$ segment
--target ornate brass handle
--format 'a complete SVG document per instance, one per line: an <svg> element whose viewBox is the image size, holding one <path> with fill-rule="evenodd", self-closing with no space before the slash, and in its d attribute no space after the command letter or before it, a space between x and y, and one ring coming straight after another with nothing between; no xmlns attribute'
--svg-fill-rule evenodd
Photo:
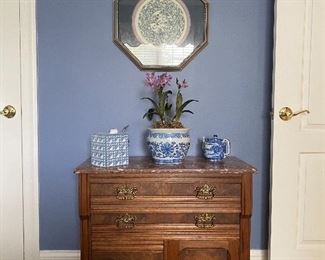
<svg viewBox="0 0 325 260"><path fill-rule="evenodd" d="M119 229L131 229L135 227L136 216L129 215L127 212L126 214L118 216L115 221L116 225Z"/></svg>
<svg viewBox="0 0 325 260"><path fill-rule="evenodd" d="M204 200L213 199L215 195L215 187L212 187L207 184L204 184L204 185L200 187L196 187L195 192L196 190L196 197L200 199L206 199Z"/></svg>
<svg viewBox="0 0 325 260"><path fill-rule="evenodd" d="M119 187L116 188L116 198L120 200L132 200L134 199L136 195L137 189L136 187L129 187L126 185Z"/></svg>
<svg viewBox="0 0 325 260"><path fill-rule="evenodd" d="M0 111L0 115L2 115L8 118L9 118L9 119L14 117L16 113L16 109L12 106L10 105L8 105L4 107L2 111Z"/></svg>
<svg viewBox="0 0 325 260"><path fill-rule="evenodd" d="M304 110L294 113L292 109L288 107L283 107L279 112L279 116L283 121L287 121L292 119L293 117L303 113L308 113L309 115L310 111L308 110Z"/></svg>
<svg viewBox="0 0 325 260"><path fill-rule="evenodd" d="M195 216L195 225L199 228L207 229L210 228L214 227L214 224L215 216L207 213L204 213L197 216Z"/></svg>

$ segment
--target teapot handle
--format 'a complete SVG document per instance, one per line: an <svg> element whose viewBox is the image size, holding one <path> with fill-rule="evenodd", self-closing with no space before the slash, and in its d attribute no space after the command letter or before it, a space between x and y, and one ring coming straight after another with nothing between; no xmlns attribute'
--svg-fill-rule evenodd
<svg viewBox="0 0 325 260"><path fill-rule="evenodd" d="M224 155L226 156L230 155L230 141L227 139L223 139L222 142L225 143L226 143L226 151Z"/></svg>

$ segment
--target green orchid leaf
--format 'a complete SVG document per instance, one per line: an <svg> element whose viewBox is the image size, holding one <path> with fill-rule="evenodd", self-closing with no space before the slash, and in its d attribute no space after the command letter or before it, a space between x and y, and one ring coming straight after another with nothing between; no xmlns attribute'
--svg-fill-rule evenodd
<svg viewBox="0 0 325 260"><path fill-rule="evenodd" d="M144 97L140 99L143 100L149 100L154 106L155 110L159 111L157 110L159 110L158 107L157 103L152 99L148 97Z"/></svg>
<svg viewBox="0 0 325 260"><path fill-rule="evenodd" d="M154 114L152 113L148 113L148 116L147 117L149 121L152 121L153 117Z"/></svg>
<svg viewBox="0 0 325 260"><path fill-rule="evenodd" d="M176 99L176 110L178 111L182 105L183 103L183 98L181 93L179 92L181 91L178 91Z"/></svg>
<svg viewBox="0 0 325 260"><path fill-rule="evenodd" d="M193 99L189 99L191 100L188 100L182 104L180 108L179 108L182 112L184 108L189 104L193 102L198 102L200 101Z"/></svg>
<svg viewBox="0 0 325 260"><path fill-rule="evenodd" d="M159 117L159 115L156 111L155 113L155 109L153 108L149 109L144 115L143 118L147 118L150 122L153 118L153 115L158 115Z"/></svg>
<svg viewBox="0 0 325 260"><path fill-rule="evenodd" d="M172 107L172 104L170 104L166 103L165 105L165 109L166 111L170 111Z"/></svg>
<svg viewBox="0 0 325 260"><path fill-rule="evenodd" d="M192 111L188 110L183 110L182 113L187 113L194 114Z"/></svg>
<svg viewBox="0 0 325 260"><path fill-rule="evenodd" d="M143 116L143 119L146 118L149 120L148 115L150 113L146 112Z"/></svg>
<svg viewBox="0 0 325 260"><path fill-rule="evenodd" d="M150 121L151 121L149 118L149 113L147 112L143 115L143 119L146 118Z"/></svg>

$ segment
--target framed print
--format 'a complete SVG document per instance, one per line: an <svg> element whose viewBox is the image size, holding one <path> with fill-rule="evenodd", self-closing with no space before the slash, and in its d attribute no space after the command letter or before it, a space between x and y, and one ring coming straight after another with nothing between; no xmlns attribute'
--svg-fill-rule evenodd
<svg viewBox="0 0 325 260"><path fill-rule="evenodd" d="M205 0L114 0L114 41L121 50L142 70L154 70L163 71L180 70L186 66L207 44L208 32L208 2Z"/></svg>

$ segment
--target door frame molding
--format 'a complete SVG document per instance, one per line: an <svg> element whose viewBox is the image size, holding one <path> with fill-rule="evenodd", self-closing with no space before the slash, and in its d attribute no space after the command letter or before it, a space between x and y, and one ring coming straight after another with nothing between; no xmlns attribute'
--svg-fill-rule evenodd
<svg viewBox="0 0 325 260"><path fill-rule="evenodd" d="M20 32L21 70L21 98L22 120L22 144L23 194L24 230L24 260L36 260L40 258L39 237L39 199L38 156L38 117L37 94L37 52L36 29L36 0L19 0L20 18Z"/></svg>

